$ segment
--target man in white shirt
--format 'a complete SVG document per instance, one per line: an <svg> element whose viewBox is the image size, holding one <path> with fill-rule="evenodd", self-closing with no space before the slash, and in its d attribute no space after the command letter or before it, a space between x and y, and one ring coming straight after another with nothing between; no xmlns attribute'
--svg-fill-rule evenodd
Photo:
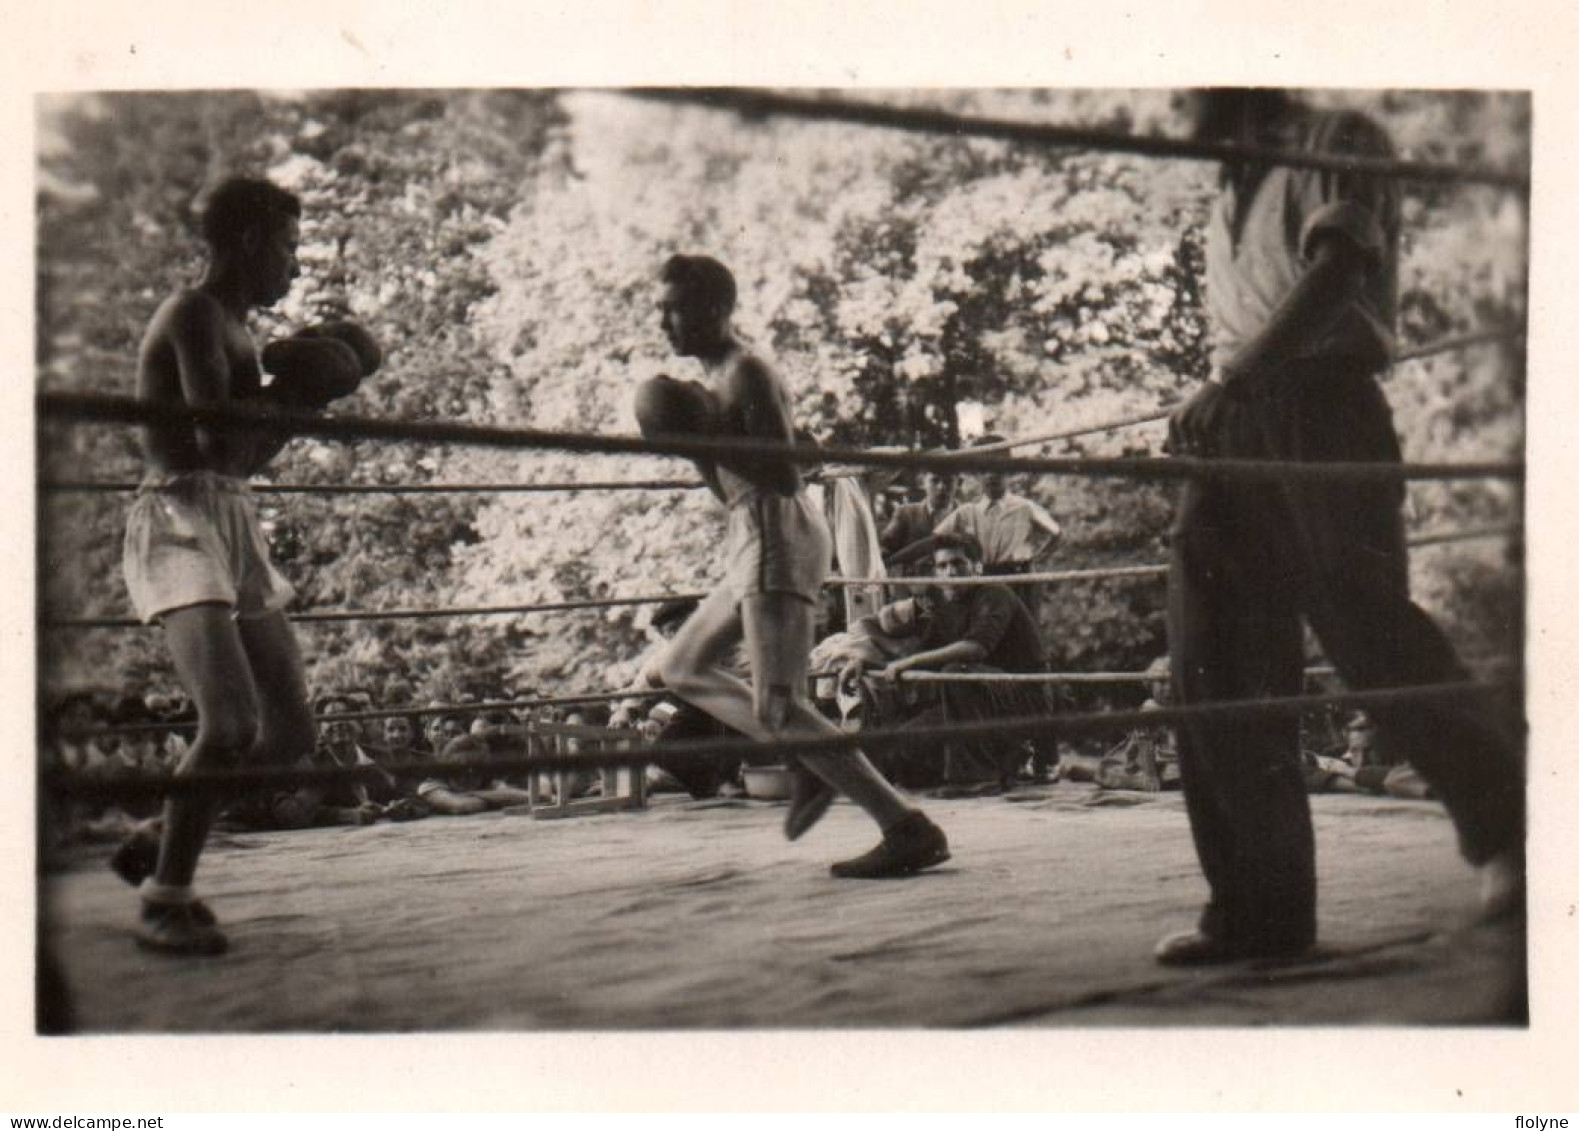
<svg viewBox="0 0 1579 1131"><path fill-rule="evenodd" d="M994 471L981 475L981 498L958 506L939 522L932 534L970 535L982 548L982 574L1000 576L1033 572L1036 559L1043 555L1061 535L1061 527L1039 503L1008 491L1005 473ZM915 541L891 557L890 564L901 565L931 554L934 548L931 537ZM1039 610L1039 586L1015 584L1012 588L1035 620ZM1004 443L1002 437L988 434L972 445L977 447Z"/></svg>

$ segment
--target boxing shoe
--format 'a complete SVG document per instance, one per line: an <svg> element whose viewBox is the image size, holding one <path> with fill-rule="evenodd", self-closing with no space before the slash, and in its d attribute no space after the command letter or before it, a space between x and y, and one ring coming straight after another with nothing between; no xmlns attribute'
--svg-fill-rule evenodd
<svg viewBox="0 0 1579 1131"><path fill-rule="evenodd" d="M136 830L120 845L110 859L110 866L123 881L132 886L137 886L154 873L158 862L159 840L142 830Z"/></svg>
<svg viewBox="0 0 1579 1131"><path fill-rule="evenodd" d="M216 956L228 950L228 940L218 928L212 912L200 901L170 904L150 902L145 899L134 934L137 944L144 949L175 955Z"/></svg>
<svg viewBox="0 0 1579 1131"><path fill-rule="evenodd" d="M837 796L835 788L805 766L797 765L792 769L791 802L785 819L784 830L787 839L793 842L817 824L830 808Z"/></svg>
<svg viewBox="0 0 1579 1131"><path fill-rule="evenodd" d="M882 841L873 849L859 857L833 864L830 869L832 875L839 878L879 879L905 876L942 863L951 858L946 835L925 814L918 811L912 813L886 831Z"/></svg>

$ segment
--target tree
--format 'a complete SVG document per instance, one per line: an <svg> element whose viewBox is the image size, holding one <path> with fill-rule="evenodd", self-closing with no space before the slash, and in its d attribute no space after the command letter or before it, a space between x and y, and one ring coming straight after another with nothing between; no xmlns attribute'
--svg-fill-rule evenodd
<svg viewBox="0 0 1579 1131"><path fill-rule="evenodd" d="M630 433L634 384L660 371L686 373L657 333L655 271L675 251L707 251L730 265L741 287L740 326L775 359L794 392L797 423L827 442L924 448L959 445L979 425L1020 437L1135 415L1181 399L1205 373L1200 230L1215 190L1215 166L772 119L751 121L609 94L363 91L280 97L251 94L98 96L52 108L40 179L39 373L45 387L128 391L137 336L166 287L198 267L191 203L199 188L231 169L264 170L305 195L304 281L261 331L348 310L389 347L386 367L345 408L362 414ZM264 499L276 554L310 608L358 608L520 603L706 590L716 576L721 517L700 491ZM596 612L434 622L384 622L306 629L314 682L324 687L394 674L435 698L465 691L603 689L625 678L645 612L628 606ZM1407 195L1399 338L1407 344L1526 318L1527 226L1520 201L1486 190L1432 186ZM1483 347L1399 366L1386 383L1408 459L1509 458L1522 452L1523 354ZM551 481L689 478L677 460L296 441L269 475L281 482ZM1495 94L1323 92L1321 101L1361 107L1384 121L1405 157L1505 163L1528 160L1529 99ZM1163 561L1174 489L1144 482L1043 476L1022 488L1048 506L1067 533L1051 565L1078 567ZM1043 603L1043 631L1060 668L1140 667L1163 647L1161 582L1128 579L1062 586ZM1423 551L1415 561L1416 593L1468 648L1505 649L1518 643L1520 576L1495 547ZM46 609L121 613L117 539L123 498L53 495L45 511ZM1167 92L965 91L886 96L970 112L1152 132L1170 125ZM1411 487L1412 528L1437 529L1519 515L1522 501L1508 484L1475 481ZM43 475L135 476L136 453L126 430L49 427L41 447ZM113 670L154 679L164 663L148 634L60 638L47 654L50 681ZM1048 452L1100 456L1160 454L1160 424L1051 444Z"/></svg>

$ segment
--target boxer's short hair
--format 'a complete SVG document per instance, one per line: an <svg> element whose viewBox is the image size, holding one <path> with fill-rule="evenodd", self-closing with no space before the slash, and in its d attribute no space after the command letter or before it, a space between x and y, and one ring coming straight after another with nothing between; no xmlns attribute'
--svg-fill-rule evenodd
<svg viewBox="0 0 1579 1131"><path fill-rule="evenodd" d="M204 240L214 249L234 247L247 231L260 227L266 231L271 231L286 219L300 219L302 212L301 201L296 195L265 179L238 176L225 179L209 194L202 212L201 229Z"/></svg>
<svg viewBox="0 0 1579 1131"><path fill-rule="evenodd" d="M737 288L734 276L722 263L710 257L682 255L676 254L664 264L661 273L662 281L676 286L686 294L723 313L732 312L736 304Z"/></svg>

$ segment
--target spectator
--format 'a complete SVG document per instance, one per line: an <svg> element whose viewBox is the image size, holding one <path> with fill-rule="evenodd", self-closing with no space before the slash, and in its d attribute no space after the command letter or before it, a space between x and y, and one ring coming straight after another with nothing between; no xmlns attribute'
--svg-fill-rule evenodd
<svg viewBox="0 0 1579 1131"><path fill-rule="evenodd" d="M1135 729L1101 759L1096 772L1096 783L1104 788L1140 790L1149 792L1181 788L1176 737L1172 727L1141 727ZM1150 696L1141 706L1142 712L1162 709L1171 703L1170 661L1166 655L1153 660L1148 669Z"/></svg>
<svg viewBox="0 0 1579 1131"><path fill-rule="evenodd" d="M954 475L940 471L928 471L923 475L924 497L920 502L902 502L894 508L882 531L881 542L885 555L894 555L915 543L932 535L941 521L953 510L957 481Z"/></svg>
<svg viewBox="0 0 1579 1131"><path fill-rule="evenodd" d="M153 692L146 697L145 704L154 719L171 727L163 735L160 745L164 760L172 768L179 765L195 735L196 711L183 695L163 692Z"/></svg>
<svg viewBox="0 0 1579 1131"><path fill-rule="evenodd" d="M493 709L478 715L463 734L460 729L464 723L460 716L444 715L435 720L431 733L441 741L435 772L418 786L418 794L433 811L447 815L466 815L494 808L531 804L532 792L503 776L483 773L466 767L466 763L494 757L525 754L531 728L503 709Z"/></svg>
<svg viewBox="0 0 1579 1131"><path fill-rule="evenodd" d="M46 747L47 755L60 769L80 773L88 772L103 762L104 754L87 733L103 725L108 720L90 692L75 692L66 695L58 702L51 713L51 725Z"/></svg>
<svg viewBox="0 0 1579 1131"><path fill-rule="evenodd" d="M1377 744L1375 724L1365 712L1359 711L1350 716L1345 729L1346 740L1344 745L1311 757L1307 769L1307 784L1311 792L1356 792L1388 795L1406 799L1430 799L1436 796L1430 786L1408 762L1391 757Z"/></svg>
<svg viewBox="0 0 1579 1131"><path fill-rule="evenodd" d="M461 716L452 712L447 712L432 717L428 725L427 734L428 749L436 756L453 740L467 733L467 727ZM436 708L444 706L435 702L431 707Z"/></svg>
<svg viewBox="0 0 1579 1131"><path fill-rule="evenodd" d="M416 748L416 728L411 718L401 715L389 716L383 721L382 734L384 756L383 760L390 764L397 764L419 760L423 753Z"/></svg>
<svg viewBox="0 0 1579 1131"><path fill-rule="evenodd" d="M106 737L104 748L107 756L104 771L108 776L127 778L144 778L165 776L173 772L177 760L168 756L164 744L165 735L156 729ZM156 726L162 722L140 697L127 695L121 698L109 720L112 726L127 727ZM162 810L162 803L157 797L126 799L117 805L132 819L149 818Z"/></svg>
<svg viewBox="0 0 1579 1131"><path fill-rule="evenodd" d="M1006 475L998 470L981 474L981 498L957 507L937 523L933 535L958 534L971 536L982 549L982 573L991 576L1023 575L1034 571L1036 562L1061 536L1061 528L1042 506L1031 500L1008 491ZM891 557L891 564L904 565L931 554L936 543L928 536L912 543ZM1018 585L1012 587L1036 624L1039 608L1040 586ZM1004 443L1003 438L989 434L976 442L977 447Z"/></svg>
<svg viewBox="0 0 1579 1131"><path fill-rule="evenodd" d="M254 829L278 829L371 824L386 815L395 820L408 820L428 815L426 808L415 801L402 783L382 770L368 748L360 742L361 726L357 720L320 718L320 744L295 764L302 768L361 766L370 771L367 777L307 783L291 790L249 800L232 807L225 816L228 823ZM314 707L317 716L357 713L361 703L345 694L323 696Z"/></svg>
<svg viewBox="0 0 1579 1131"><path fill-rule="evenodd" d="M824 715L850 732L873 726L894 724L914 713L917 684L901 689L890 684L867 680L852 682L842 674L852 661L860 661L864 667L881 669L890 662L916 650L917 640L913 637L898 638L882 632L877 615L860 619L846 631L836 631L820 640L810 655L808 667L813 689L813 700Z"/></svg>
<svg viewBox="0 0 1579 1131"><path fill-rule="evenodd" d="M1045 662L1037 627L1015 593L1001 585L940 587L940 600L906 599L883 607L874 629L892 637L919 637L920 650L887 663L879 677L893 681L909 671L990 674L1045 672ZM1045 683L960 682L940 684L939 703L905 725L919 730L949 723L1052 713L1052 704ZM988 792L1010 787L1025 759L1027 743L1014 737L947 742L940 771L946 788ZM933 572L945 578L972 578L981 573L981 547L968 535L941 532L933 537ZM907 767L894 767L895 774L912 779L930 776L932 757L918 753ZM1050 763L1057 763L1056 747L1049 737L1028 744L1045 751ZM841 677L848 684L867 664L856 658Z"/></svg>

